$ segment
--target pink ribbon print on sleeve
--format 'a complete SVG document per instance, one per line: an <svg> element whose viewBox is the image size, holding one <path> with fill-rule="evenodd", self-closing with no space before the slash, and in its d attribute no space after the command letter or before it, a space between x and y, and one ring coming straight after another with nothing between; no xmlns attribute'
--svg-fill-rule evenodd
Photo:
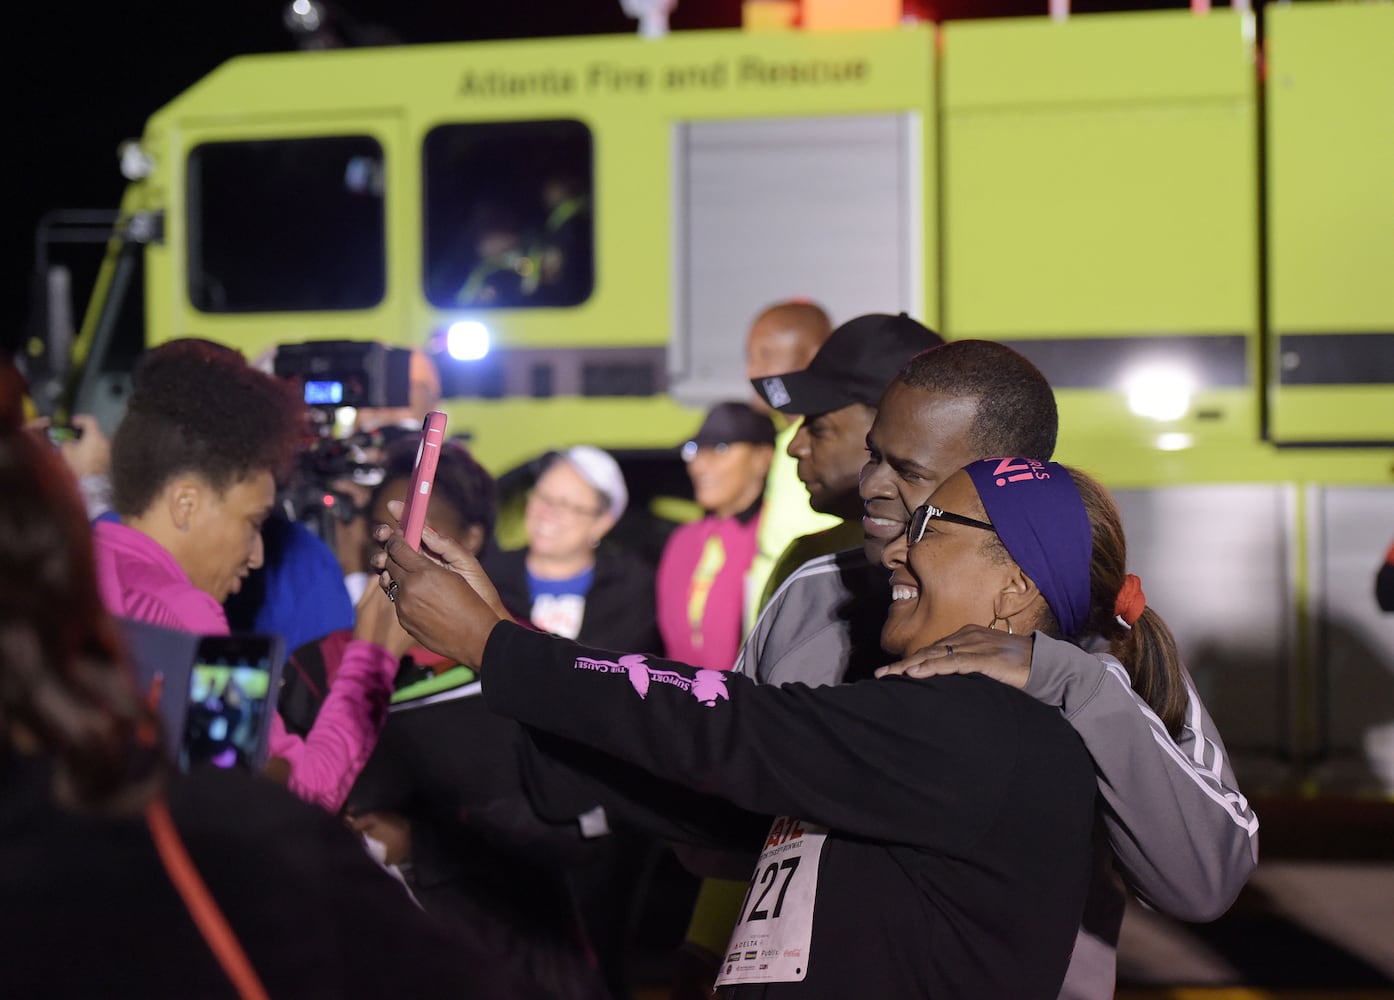
<svg viewBox="0 0 1394 1000"><path fill-rule="evenodd" d="M650 668L643 654L625 654L615 662L579 656L574 663L574 669L613 673L625 673L632 687L645 700L652 684L666 684L688 692L706 707L714 707L719 699L729 701L724 672L699 668L691 679L673 671Z"/></svg>

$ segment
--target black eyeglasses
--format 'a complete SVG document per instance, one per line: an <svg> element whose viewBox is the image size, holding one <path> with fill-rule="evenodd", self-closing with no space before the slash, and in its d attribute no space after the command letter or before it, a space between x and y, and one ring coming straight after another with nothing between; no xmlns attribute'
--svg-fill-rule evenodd
<svg viewBox="0 0 1394 1000"><path fill-rule="evenodd" d="M907 527L907 543L912 546L921 540L931 520L936 519L995 532L995 527L989 523L942 510L929 504L925 504L915 509L910 518Z"/></svg>

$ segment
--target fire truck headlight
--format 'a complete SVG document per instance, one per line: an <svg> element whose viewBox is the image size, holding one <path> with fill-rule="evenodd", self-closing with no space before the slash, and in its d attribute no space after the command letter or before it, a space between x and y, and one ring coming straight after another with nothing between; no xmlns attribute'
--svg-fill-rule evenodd
<svg viewBox="0 0 1394 1000"><path fill-rule="evenodd" d="M1127 396L1129 409L1135 414L1161 421L1177 420L1186 414L1196 387L1195 379L1187 372L1177 368L1158 365L1147 365L1136 370L1124 379L1123 387Z"/></svg>
<svg viewBox="0 0 1394 1000"><path fill-rule="evenodd" d="M482 359L488 354L490 347L490 338L488 328L481 322L469 320L455 322L448 327L446 335L446 348L449 355L458 361L474 361Z"/></svg>

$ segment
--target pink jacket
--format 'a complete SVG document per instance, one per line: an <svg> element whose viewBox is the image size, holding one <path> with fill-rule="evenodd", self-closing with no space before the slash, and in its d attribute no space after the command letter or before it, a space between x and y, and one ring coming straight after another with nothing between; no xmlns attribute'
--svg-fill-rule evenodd
<svg viewBox="0 0 1394 1000"><path fill-rule="evenodd" d="M757 551L757 535L760 517L717 517L710 515L699 521L679 526L670 536L663 551L656 576L657 618L668 658L716 670L730 670L741 648L746 574Z"/></svg>
<svg viewBox="0 0 1394 1000"><path fill-rule="evenodd" d="M298 797L337 813L375 745L385 719L398 663L389 651L365 640L349 642L335 680L306 739L288 733L278 712L272 718L269 745L270 753L286 760L292 770L288 786ZM119 523L97 521L94 542L98 583L103 602L110 613L189 633L225 635L230 631L223 609L211 596L197 589L171 555L149 536Z"/></svg>

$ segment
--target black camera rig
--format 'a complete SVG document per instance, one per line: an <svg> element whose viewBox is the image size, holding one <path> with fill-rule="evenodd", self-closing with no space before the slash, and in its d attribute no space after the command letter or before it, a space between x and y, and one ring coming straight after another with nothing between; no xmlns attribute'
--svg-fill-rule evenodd
<svg viewBox="0 0 1394 1000"><path fill-rule="evenodd" d="M410 406L410 350L372 342L346 341L316 341L277 346L273 368L275 375L301 384L309 413L309 441L300 451L290 480L277 499L286 516L305 524L332 547L335 542L334 521L347 523L359 514L358 498L343 484L372 488L382 481L381 454L394 435L407 433L394 427L337 437L336 415L341 408L390 408Z"/></svg>

